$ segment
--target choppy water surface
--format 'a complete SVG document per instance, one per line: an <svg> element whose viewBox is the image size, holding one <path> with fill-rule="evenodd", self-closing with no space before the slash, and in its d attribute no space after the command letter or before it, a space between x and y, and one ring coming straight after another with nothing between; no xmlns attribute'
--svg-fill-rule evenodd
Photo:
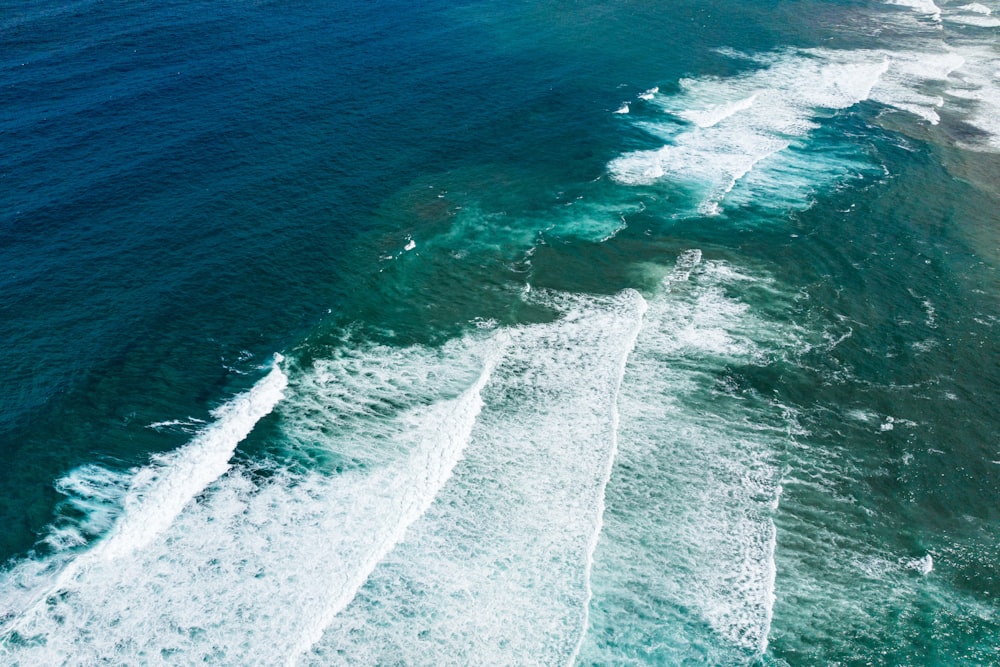
<svg viewBox="0 0 1000 667"><path fill-rule="evenodd" d="M0 9L0 156L0 329L4 344L2 410L0 652L4 664L775 664L986 664L998 662L1000 383L997 187L1000 179L999 5L897 0L889 3L435 3L157 4L48 2Z"/></svg>

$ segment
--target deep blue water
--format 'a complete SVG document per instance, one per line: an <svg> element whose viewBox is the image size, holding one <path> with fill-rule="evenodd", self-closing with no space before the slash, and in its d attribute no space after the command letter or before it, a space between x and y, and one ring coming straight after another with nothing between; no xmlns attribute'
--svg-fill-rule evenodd
<svg viewBox="0 0 1000 667"><path fill-rule="evenodd" d="M0 654L6 664L193 664L989 664L997 661L1000 468L998 218L1000 167L999 5L919 2L480 2L0 3L0 369L0 521Z"/></svg>

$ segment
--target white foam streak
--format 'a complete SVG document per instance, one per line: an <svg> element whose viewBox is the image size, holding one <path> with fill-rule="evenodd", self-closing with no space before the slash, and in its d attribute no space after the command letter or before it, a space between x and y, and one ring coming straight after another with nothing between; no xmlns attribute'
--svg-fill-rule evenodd
<svg viewBox="0 0 1000 667"><path fill-rule="evenodd" d="M775 588L777 571L775 554L777 547L777 531L773 519L767 518L767 525L769 532L766 550L766 572L763 585L763 600L764 612L757 650L762 654L767 651L776 598ZM779 485L773 504L772 510L777 510L781 489Z"/></svg>
<svg viewBox="0 0 1000 667"><path fill-rule="evenodd" d="M778 155L803 142L818 125L817 118L823 110L846 109L867 98L889 67L888 60L877 53L864 58L844 58L833 52L816 50L787 53L774 57L766 68L727 79L711 78L682 80L682 95L663 101L665 111L690 123L687 127L678 127L676 121L641 125L668 142L662 148L625 154L609 163L608 169L614 179L624 184L647 185L666 178L685 184L700 192L699 212L711 215L720 211L723 200L747 175ZM775 194L785 190L807 191L809 179L807 174L775 185ZM821 175L829 170L822 160L816 160L815 169ZM784 206L791 198L785 195L778 198ZM763 192L769 195L770 185Z"/></svg>
<svg viewBox="0 0 1000 667"><path fill-rule="evenodd" d="M48 584L61 570L48 561L24 561L3 582L23 601L21 590L50 590L27 614L18 600L0 647L4 661L13 664L97 663L109 656L126 664L507 664L587 662L605 634L609 583L652 567L658 574L649 584L657 612L689 609L678 625L662 616L617 626L658 637L679 631L721 647L718 658L765 650L774 597L774 478L765 426L745 430L682 406L722 362L753 359L766 336L746 306L728 294L766 287L763 281L690 251L682 254L653 303L630 290L611 296L583 296L531 290L524 297L554 313L550 323L478 330L439 347L393 347L345 342L307 368L272 373L216 414L217 421L153 472L125 481L96 474L66 481L66 490L99 508L133 496L103 544L77 557L56 587ZM259 462L230 467L224 447L281 397L276 423L290 456L307 458L315 467ZM642 541L624 560L608 559L607 548L623 542ZM712 396L736 411L741 404ZM623 465L642 474L622 477ZM149 531L134 522L146 516Z"/></svg>
<svg viewBox="0 0 1000 667"><path fill-rule="evenodd" d="M56 490L68 497L64 503L74 509L82 518L75 521L58 521L44 541L57 552L86 544L89 538L108 534L120 512L121 501L128 489L129 478L121 473L95 465L85 465L71 471L55 483Z"/></svg>
<svg viewBox="0 0 1000 667"><path fill-rule="evenodd" d="M697 250L680 256L661 293L650 301L644 325L627 364L621 388L621 434L616 467L606 489L609 514L595 556L591 629L579 654L581 664L756 664L767 648L775 601L777 531L771 515L776 512L780 490L774 459L789 431L783 409L742 397L728 397L716 384L730 361L755 359L760 345L776 345L791 339L758 318L727 292L744 293L767 288L766 282L746 276L719 262L703 262Z"/></svg>
<svg viewBox="0 0 1000 667"><path fill-rule="evenodd" d="M754 94L746 98L723 104L711 105L705 109L697 110L682 111L678 115L703 128L711 127L741 111L748 109L755 103L758 95Z"/></svg>
<svg viewBox="0 0 1000 667"><path fill-rule="evenodd" d="M1000 20L993 16L990 8L980 3L972 3L956 8L960 13L950 13L943 18L950 22L979 27L988 28L1000 27Z"/></svg>
<svg viewBox="0 0 1000 667"><path fill-rule="evenodd" d="M849 144L821 151L810 139L829 110L845 110L866 99L908 113L934 126L940 123L944 111L968 124L960 143L966 149L1000 152L1000 59L992 45L963 39L951 46L935 38L926 47L909 50L795 50L756 58L764 68L729 78L681 79L682 93L656 101L671 118L661 121L639 120L636 125L665 142L661 148L626 153L608 163L608 171L615 180L626 185L650 185L665 181L688 188L698 201L695 212L714 216L726 208L749 204L782 208L808 206L815 187L867 167L849 156L856 149ZM976 3L945 12L945 20L984 26L999 24L986 6ZM934 15L938 6L928 2L904 2L908 6ZM678 215L690 215L692 211L682 209Z"/></svg>
<svg viewBox="0 0 1000 667"><path fill-rule="evenodd" d="M269 414L283 397L288 380L280 368L281 355L276 355L272 370L249 391L225 403L212 413L216 420L188 444L175 451L154 458L154 465L138 470L127 496L123 514L108 537L94 552L104 558L117 558L144 547L172 523L190 501L230 468L229 461L237 445L246 438L260 419Z"/></svg>
<svg viewBox="0 0 1000 667"><path fill-rule="evenodd" d="M632 290L612 297L583 297L532 290L526 297L561 313L555 322L512 329L510 348L484 389L484 405L462 460L425 515L413 523L407 537L376 568L354 600L335 619L308 657L312 664L563 664L572 654L587 623L588 558L601 525L602 485L614 449L615 395L629 342L640 324L644 300Z"/></svg>
<svg viewBox="0 0 1000 667"><path fill-rule="evenodd" d="M963 45L950 50L950 56L956 61L962 60L942 83L945 87L944 92L953 102L952 107L972 126L984 134L980 137L970 137L962 143L963 147L979 151L1000 152L1000 56L991 45Z"/></svg>
<svg viewBox="0 0 1000 667"><path fill-rule="evenodd" d="M89 570L102 563L120 559L145 547L172 524L187 504L229 468L229 461L236 447L248 435L259 420L271 412L284 396L287 380L279 365L283 358L276 353L271 371L248 391L229 400L212 413L216 419L186 445L169 453L155 456L152 465L139 469L129 478L90 465L83 475L71 473L60 485L81 499L75 502L81 508L99 512L115 489L125 487L120 514L107 535L91 549L70 560L34 597L34 601L5 629L5 635L27 628L46 612L46 601L61 592L79 587Z"/></svg>
<svg viewBox="0 0 1000 667"><path fill-rule="evenodd" d="M930 16L933 20L938 21L941 19L941 8L932 0L886 0L887 4L908 7L916 12Z"/></svg>
<svg viewBox="0 0 1000 667"><path fill-rule="evenodd" d="M943 44L926 51L898 51L888 55L891 59L891 69L873 90L872 99L893 108L911 113L933 124L940 123L940 113L946 109L952 117L963 121L982 133L967 133L959 142L963 148L991 152L1000 152L1000 58L992 46L973 42L950 46ZM973 18L983 18L978 12Z"/></svg>
<svg viewBox="0 0 1000 667"><path fill-rule="evenodd" d="M346 580L338 582L320 613L309 618L299 640L292 649L285 664L292 665L322 637L324 631L338 614L351 602L377 565L403 538L409 526L426 512L441 488L449 478L467 443L483 403L481 391L491 376L507 344L507 336L501 336L496 347L486 360L481 374L472 386L456 399L431 406L429 423L437 425L448 424L448 429L428 428L416 448L394 474L378 476L377 486L386 485L398 496L393 500L395 514L389 520L388 529L383 527L378 538L369 545L360 559L350 570ZM370 512L366 509L363 514L374 517L386 512ZM356 499L361 504L368 502L367 497Z"/></svg>
<svg viewBox="0 0 1000 667"><path fill-rule="evenodd" d="M944 18L949 22L984 28L993 28L1000 27L1000 19L989 15L974 14L972 15L950 15Z"/></svg>
<svg viewBox="0 0 1000 667"><path fill-rule="evenodd" d="M611 433L611 446L602 478L600 482L598 507L593 533L588 545L585 566L585 581L586 591L581 629L579 639L566 664L571 665L576 664L590 625L589 609L593 599L592 576L595 553L604 523L604 515L606 508L606 491L618 452L620 417L619 405L621 386L625 373L628 358L635 346L642 324L642 317L648 307L643 299L639 311L639 315L630 331L627 332L627 348L621 356L612 400Z"/></svg>
<svg viewBox="0 0 1000 667"><path fill-rule="evenodd" d="M991 15L992 11L989 7L979 3L971 3L971 4L960 6L958 9L980 14L985 15Z"/></svg>
<svg viewBox="0 0 1000 667"><path fill-rule="evenodd" d="M152 658L190 664L204 662L250 665L294 664L352 599L381 559L401 542L409 526L426 511L460 459L483 403L481 392L503 352L506 335L501 331L446 345L441 349L350 346L298 375L281 410L280 423L293 450L338 461L339 474L299 473L264 463L265 477L238 466L209 486L196 503L188 503L170 525L144 546L108 559L95 550L75 561L70 583L54 588L30 614L23 614L6 634L20 639L0 645L0 650L22 664L59 664L71 657L90 664L112 654L126 664L143 664ZM37 586L51 576L45 564L28 560L5 580ZM136 532L124 531L128 544L135 545Z"/></svg>
<svg viewBox="0 0 1000 667"><path fill-rule="evenodd" d="M896 52L891 54L890 69L873 91L872 99L893 108L910 113L934 125L940 122L939 110L946 103L941 96L928 94L922 91L929 85L946 81L953 72L963 66L965 59L960 55L950 52L932 53Z"/></svg>

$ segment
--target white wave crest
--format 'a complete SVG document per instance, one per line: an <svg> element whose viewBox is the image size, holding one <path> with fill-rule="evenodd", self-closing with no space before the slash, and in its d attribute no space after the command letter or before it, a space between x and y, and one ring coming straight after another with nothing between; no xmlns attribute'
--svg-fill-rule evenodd
<svg viewBox="0 0 1000 667"><path fill-rule="evenodd" d="M934 20L939 21L942 13L941 8L932 0L886 0L887 4L907 7L918 13L925 14Z"/></svg>
<svg viewBox="0 0 1000 667"><path fill-rule="evenodd" d="M532 291L530 298L561 313L556 322L510 329L511 345L484 390L485 403L464 457L430 509L412 528L406 539L376 569L353 603L338 615L308 658L312 664L561 664L571 657L587 620L589 558L600 530L603 505L602 487L615 452L616 392L631 341L641 322L644 300L631 290L613 297L582 297Z"/></svg>
<svg viewBox="0 0 1000 667"><path fill-rule="evenodd" d="M659 294L650 299L645 323L627 364L621 390L621 429L619 455L607 491L610 514L595 559L591 630L580 654L584 664L628 664L639 656L644 664L755 664L766 649L775 600L777 534L772 518L780 495L778 458L789 433L781 408L739 398L730 399L713 387L712 379L728 361L756 359L761 346L777 347L789 340L775 325L760 320L733 294L766 288L766 284L692 251L681 255Z"/></svg>
<svg viewBox="0 0 1000 667"><path fill-rule="evenodd" d="M675 120L652 126L647 122L642 126L668 141L662 148L624 154L607 165L612 177L623 184L647 185L663 179L684 183L702 192L698 210L703 213L719 212L723 199L750 173L765 163L775 164L774 157L803 142L818 125L817 118L823 111L846 109L870 97L873 89L890 66L886 58L874 53L863 57L844 57L836 52L815 50L777 55L766 68L726 79L711 77L682 80L682 94L661 102L670 117L684 119L693 125L678 128ZM764 194L793 191L806 193L812 180L827 173L831 165L820 159L813 162L815 174L785 171L776 183L757 182L756 187L765 189ZM793 198L783 194L783 203Z"/></svg>
<svg viewBox="0 0 1000 667"><path fill-rule="evenodd" d="M45 566L29 563L26 570L15 569L6 577L12 581L22 581L25 594L4 615L9 622L2 627L4 636L29 632L38 623L43 625L52 618L52 600L71 596L87 585L91 572L109 569L114 572L123 560L148 547L152 541L169 529L187 505L199 494L228 470L233 452L261 418L270 413L284 396L288 378L280 369L281 355L276 355L271 371L248 391L235 397L212 412L215 419L187 444L174 451L154 456L151 464L128 473L116 473L91 465L71 473L56 486L70 494L70 501L86 512L83 528L87 530L87 522L104 521L108 532L89 550L75 556L59 554ZM33 579L24 575L25 571L41 573ZM80 546L82 539L74 543L58 546ZM57 526L55 541L60 542L60 532ZM113 520L102 519L116 514ZM120 499L120 508L114 507Z"/></svg>

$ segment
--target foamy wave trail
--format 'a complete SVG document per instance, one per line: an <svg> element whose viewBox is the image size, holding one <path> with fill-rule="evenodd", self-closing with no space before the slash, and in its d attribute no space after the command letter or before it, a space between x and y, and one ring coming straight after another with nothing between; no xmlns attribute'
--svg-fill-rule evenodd
<svg viewBox="0 0 1000 667"><path fill-rule="evenodd" d="M757 95L753 94L745 98L730 102L709 105L702 109L678 112L679 116L702 128L709 128L742 111L750 109L756 101Z"/></svg>
<svg viewBox="0 0 1000 667"><path fill-rule="evenodd" d="M168 527L193 498L229 469L231 457L238 444L246 438L259 420L270 413L283 398L288 379L279 366L284 357L276 354L272 370L249 391L223 404L212 413L215 420L188 444L178 450L153 457L153 464L139 470L134 477L125 499L123 514L108 537L93 552L104 558L117 558L144 547Z"/></svg>
<svg viewBox="0 0 1000 667"><path fill-rule="evenodd" d="M991 43L963 41L954 45L944 45L932 51L915 51L899 54L900 65L897 80L901 84L878 93L878 100L895 107L929 119L935 125L940 119L940 114L946 112L959 121L967 124L965 130L958 132L958 138L950 137L946 140L967 149L988 152L1000 152L1000 88L996 75L1000 68L1000 56ZM920 94L919 89L932 87L937 94L932 96Z"/></svg>
<svg viewBox="0 0 1000 667"><path fill-rule="evenodd" d="M638 95L639 99L647 101L654 99L655 95L659 92L659 87L654 87L649 89L648 89Z"/></svg>
<svg viewBox="0 0 1000 667"><path fill-rule="evenodd" d="M993 14L992 9L987 6L980 3L971 3L948 9L948 13L943 16L944 20L953 23L984 28L991 28L1000 27L1000 21Z"/></svg>
<svg viewBox="0 0 1000 667"><path fill-rule="evenodd" d="M952 58L957 64L948 77L939 77L938 81L943 87L944 107L971 126L980 134L965 132L963 138L958 142L963 148L994 153L1000 152L1000 82L997 75L1000 70L1000 56L992 44L960 44L950 49Z"/></svg>
<svg viewBox="0 0 1000 667"><path fill-rule="evenodd" d="M401 540L409 525L425 511L461 456L482 403L481 391L505 347L502 331L462 340L435 349L350 345L292 375L278 414L293 458L313 457L315 465L306 471L260 460L232 468L186 505L174 521L140 549L119 552L114 559L91 557L75 571L73 579L26 616L22 614L0 648L6 664L97 663L111 656L125 664L212 662L249 665L293 664L351 599L376 564ZM49 575L44 563L29 560L17 568L17 586L29 585Z"/></svg>
<svg viewBox="0 0 1000 667"><path fill-rule="evenodd" d="M922 0L904 0L887 3L909 6L914 12L893 12L878 18L899 29L899 45L896 49L877 51L891 60L890 70L873 90L872 99L887 106L908 112L934 125L938 124L945 115L951 118L950 129L936 140L948 145L956 144L966 149L987 152L1000 152L1000 88L997 77L1000 66L1000 57L996 50L995 30L1000 24L991 7L981 3L936 5ZM929 16L935 20L931 27L925 19Z"/></svg>
<svg viewBox="0 0 1000 667"><path fill-rule="evenodd" d="M683 254L657 294L650 301L645 323L625 369L620 400L621 425L618 457L608 487L606 521L594 564L590 627L579 657L580 664L749 664L759 660L767 646L774 601L776 532L773 518L780 493L779 458L788 437L789 421L783 410L739 389L738 375L740 366L766 364L788 333L755 315L736 294L774 300L773 286L721 262L704 262L697 250Z"/></svg>
<svg viewBox="0 0 1000 667"><path fill-rule="evenodd" d="M918 13L926 15L935 21L941 21L942 9L932 0L886 0L887 4L907 7Z"/></svg>
<svg viewBox="0 0 1000 667"><path fill-rule="evenodd" d="M671 96L657 96L653 104L663 112L662 118L636 120L636 125L665 143L661 148L626 153L608 163L608 171L616 181L628 185L669 184L687 189L695 199L694 209L679 205L678 216L712 215L743 206L785 211L811 206L813 193L845 177L879 172L851 140L834 132L818 133L829 121L830 112L845 111L866 100L911 114L932 125L940 124L942 112L954 117L953 134L941 139L974 150L1000 152L1000 89L996 77L1000 61L990 35L936 28L932 32L911 20L902 24L914 34L897 49L803 49L756 56L751 61L761 68L729 78L708 77L681 80L681 93ZM942 10L930 2L900 2L926 15L941 16L949 23L986 26L995 20L987 6L975 4Z"/></svg>
<svg viewBox="0 0 1000 667"><path fill-rule="evenodd" d="M350 541L339 542L334 536L326 546L349 555L342 560L354 566L345 571L329 571L328 594L318 613L305 618L299 639L292 648L286 663L292 665L321 638L325 629L354 597L377 565L402 539L408 527L425 513L461 457L483 403L481 392L492 374L506 346L506 335L501 334L484 362L482 371L471 387L454 399L437 403L410 417L417 444L400 463L372 476L360 488L352 491L352 514L341 523L340 530L351 526Z"/></svg>
<svg viewBox="0 0 1000 667"><path fill-rule="evenodd" d="M869 53L869 57L843 56L836 51L789 51L759 61L766 67L732 78L709 77L681 80L682 93L661 101L664 121L641 121L639 126L668 142L662 148L626 153L608 164L609 173L620 183L646 186L662 180L682 185L695 192L697 213L710 214L719 213L728 194L752 172L766 172L755 181L752 193L741 202L755 201L758 206L808 206L808 194L814 186L858 169L859 165L808 140L820 124L820 116L830 110L844 110L868 98L890 63L884 56ZM787 168L788 161L798 162L794 169Z"/></svg>
<svg viewBox="0 0 1000 667"><path fill-rule="evenodd" d="M336 617L307 658L309 664L560 664L571 660L586 622L591 551L602 523L603 487L615 452L617 397L623 367L641 323L645 304L640 294L630 290L610 298L548 294L534 296L561 313L554 322L510 329L510 346L483 390L484 405L461 462L424 516L412 525L407 537L376 568L353 602Z"/></svg>
<svg viewBox="0 0 1000 667"><path fill-rule="evenodd" d="M83 518L77 526L54 525L46 541L57 552L43 568L34 565L8 573L9 581L17 581L23 593L18 602L32 601L23 608L5 610L4 636L9 639L12 633L23 633L39 619L49 614L54 597L70 595L78 586L85 586L89 571L103 567L115 567L116 561L146 547L170 526L192 499L228 470L234 450L261 418L269 414L283 397L288 379L279 366L283 357L276 354L271 371L248 391L237 396L213 411L215 420L186 445L169 453L155 455L151 464L130 473L118 473L95 466L84 466L57 483L57 488L67 494L69 504L83 513ZM108 531L89 549L71 558L62 549L82 546L105 527ZM24 578L25 571L45 574L31 581Z"/></svg>
<svg viewBox="0 0 1000 667"><path fill-rule="evenodd" d="M55 483L56 490L67 498L57 507L57 517L42 542L56 553L84 546L109 533L120 515L130 483L130 478L127 474L91 464L74 469Z"/></svg>
<svg viewBox="0 0 1000 667"><path fill-rule="evenodd" d="M641 326L641 322L629 332L628 349L619 359L619 367L617 371L617 380L612 401L611 448L606 460L605 469L601 476L595 525L588 546L585 570L586 599L584 603L584 613L581 625L579 638L567 664L576 664L589 629L589 608L593 598L592 578L595 552L602 532L606 507L606 491L618 452L618 439L620 424L619 406L621 386L628 357L634 348ZM641 303L640 317L646 312L647 305L644 299Z"/></svg>
<svg viewBox="0 0 1000 667"><path fill-rule="evenodd" d="M934 126L940 122L940 112L946 101L939 93L944 93L944 85L952 74L967 62L964 57L949 50L923 52L900 51L885 54L890 58L890 69L873 92L872 99L889 107L910 113Z"/></svg>

